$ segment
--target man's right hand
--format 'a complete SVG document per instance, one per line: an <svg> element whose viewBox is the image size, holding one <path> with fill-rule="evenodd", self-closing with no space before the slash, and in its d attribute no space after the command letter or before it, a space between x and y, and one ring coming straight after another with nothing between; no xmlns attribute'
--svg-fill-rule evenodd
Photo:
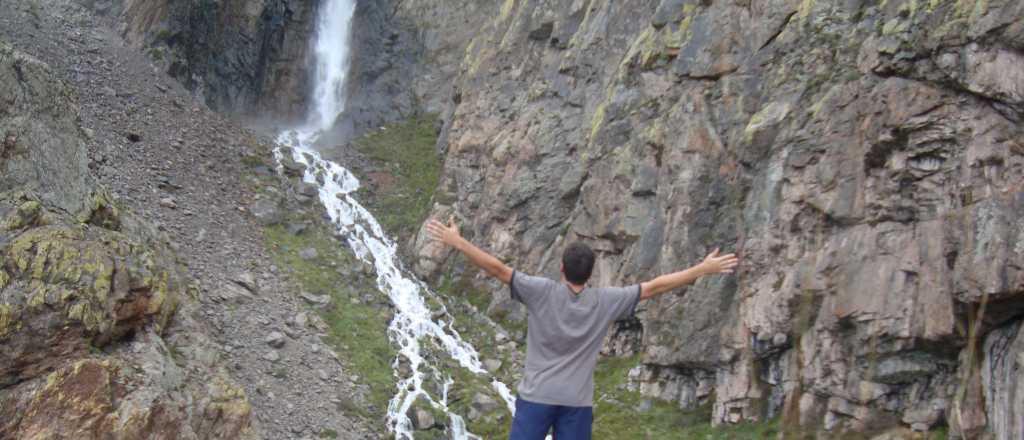
<svg viewBox="0 0 1024 440"><path fill-rule="evenodd" d="M447 226L436 220L431 220L426 226L428 233L432 239L454 247L461 237L458 227L454 221L454 216L449 218L449 222Z"/></svg>
<svg viewBox="0 0 1024 440"><path fill-rule="evenodd" d="M458 228L454 221L454 216L451 216L447 226L436 220L431 220L426 227L428 233L432 239L451 246L465 255L473 264L482 269L489 275L506 284L511 282L513 270L499 260L462 238Z"/></svg>
<svg viewBox="0 0 1024 440"><path fill-rule="evenodd" d="M700 265L702 270L705 274L732 273L738 264L738 259L735 254L718 255L720 251L717 247L712 253L707 256Z"/></svg>
<svg viewBox="0 0 1024 440"><path fill-rule="evenodd" d="M723 273L732 273L738 264L738 259L735 254L719 255L719 249L716 249L706 257L702 262L688 269L660 276L650 281L641 283L641 300L649 299L666 292L692 283L702 276Z"/></svg>

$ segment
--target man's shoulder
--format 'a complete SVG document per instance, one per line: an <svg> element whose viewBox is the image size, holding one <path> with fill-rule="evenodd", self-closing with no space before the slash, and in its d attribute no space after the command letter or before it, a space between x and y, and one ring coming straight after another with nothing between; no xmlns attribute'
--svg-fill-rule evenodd
<svg viewBox="0 0 1024 440"><path fill-rule="evenodd" d="M545 285L556 284L557 282L549 278L542 276L531 275L518 270L514 270L513 275L512 282L516 283L538 285Z"/></svg>
<svg viewBox="0 0 1024 440"><path fill-rule="evenodd" d="M624 292L635 291L640 285L636 283L623 286L604 286L592 288L596 291L603 293L619 293Z"/></svg>

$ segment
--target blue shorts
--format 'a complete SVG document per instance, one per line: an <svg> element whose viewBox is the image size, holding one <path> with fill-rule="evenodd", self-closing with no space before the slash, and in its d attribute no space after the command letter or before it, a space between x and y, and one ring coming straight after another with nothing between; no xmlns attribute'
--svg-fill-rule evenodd
<svg viewBox="0 0 1024 440"><path fill-rule="evenodd" d="M515 404L516 409L509 440L543 440L550 430L554 428L554 440L591 440L593 416L592 407L581 407L552 405L530 402L518 397Z"/></svg>

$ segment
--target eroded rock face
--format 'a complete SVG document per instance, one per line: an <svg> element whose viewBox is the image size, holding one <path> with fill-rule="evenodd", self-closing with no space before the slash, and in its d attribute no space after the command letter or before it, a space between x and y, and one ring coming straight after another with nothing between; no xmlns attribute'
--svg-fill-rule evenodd
<svg viewBox="0 0 1024 440"><path fill-rule="evenodd" d="M6 170L0 182L0 438L107 439L200 439L251 438L255 436L245 392L232 383L220 365L212 343L191 319L195 292L172 251L167 235L128 213L90 179L84 166L85 146L76 120L77 106L73 93L42 64L0 42L0 102L12 104L0 110L0 126L17 138L1 159Z"/></svg>
<svg viewBox="0 0 1024 440"><path fill-rule="evenodd" d="M738 275L703 279L685 294L667 294L642 307L638 317L644 368L634 374L643 392L693 406L713 397L713 422L730 423L781 416L806 430L876 432L893 427L925 430L948 423L956 435L1018 436L1011 390L1021 383L1009 361L1022 353L1016 343L984 348L983 336L1020 320L1024 305L1024 221L1024 171L1023 4L1017 1L961 2L736 2L508 1L477 18L484 24L465 48L439 146L447 156L435 217L453 210L464 220L462 232L525 271L557 277L559 251L569 242L583 240L599 253L595 284L628 284L693 264L716 246L738 251L744 260ZM415 252L429 259L416 264L423 276L443 271L445 255L420 236ZM613 339L611 347L630 347Z"/></svg>
<svg viewBox="0 0 1024 440"><path fill-rule="evenodd" d="M442 2L412 2L396 0L357 1L353 25L350 80L347 90L347 106L335 130L340 138L348 138L385 124L406 119L419 113L443 115L449 108L450 101L458 96L453 79L458 77L465 50L479 30L479 23L501 5L498 0L458 0Z"/></svg>
<svg viewBox="0 0 1024 440"><path fill-rule="evenodd" d="M309 39L315 28L316 11L320 2L285 0L248 0L223 2L210 0L122 0L110 1L78 0L99 11L116 18L121 26L121 32L127 42L147 52L155 62L215 110L252 116L269 114L281 118L299 118L304 115L309 91L307 87Z"/></svg>
<svg viewBox="0 0 1024 440"><path fill-rule="evenodd" d="M45 201L70 212L78 212L86 208L91 188L84 145L77 124L77 103L71 89L56 79L45 64L24 53L18 52L4 42L0 42L0 98L3 106L0 110L0 188L18 188L38 192Z"/></svg>

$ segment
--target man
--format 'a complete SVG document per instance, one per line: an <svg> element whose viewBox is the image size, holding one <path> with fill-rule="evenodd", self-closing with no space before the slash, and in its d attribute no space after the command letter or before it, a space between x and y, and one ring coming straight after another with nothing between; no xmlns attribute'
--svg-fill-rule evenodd
<svg viewBox="0 0 1024 440"><path fill-rule="evenodd" d="M595 260L594 254L585 244L573 243L563 252L561 282L531 276L515 271L463 238L452 219L447 226L433 219L426 227L432 238L460 251L474 264L493 277L511 286L512 297L526 306L528 311L527 344L527 357L523 375L517 389L516 409L509 440L542 440L553 427L556 440L587 440L591 439L593 395L593 374L601 345L611 323L631 316L638 302L692 283L702 276L719 273L731 273L739 262L734 254L720 255L718 248L696 266L632 286L619 288L596 288L587 286Z"/></svg>

